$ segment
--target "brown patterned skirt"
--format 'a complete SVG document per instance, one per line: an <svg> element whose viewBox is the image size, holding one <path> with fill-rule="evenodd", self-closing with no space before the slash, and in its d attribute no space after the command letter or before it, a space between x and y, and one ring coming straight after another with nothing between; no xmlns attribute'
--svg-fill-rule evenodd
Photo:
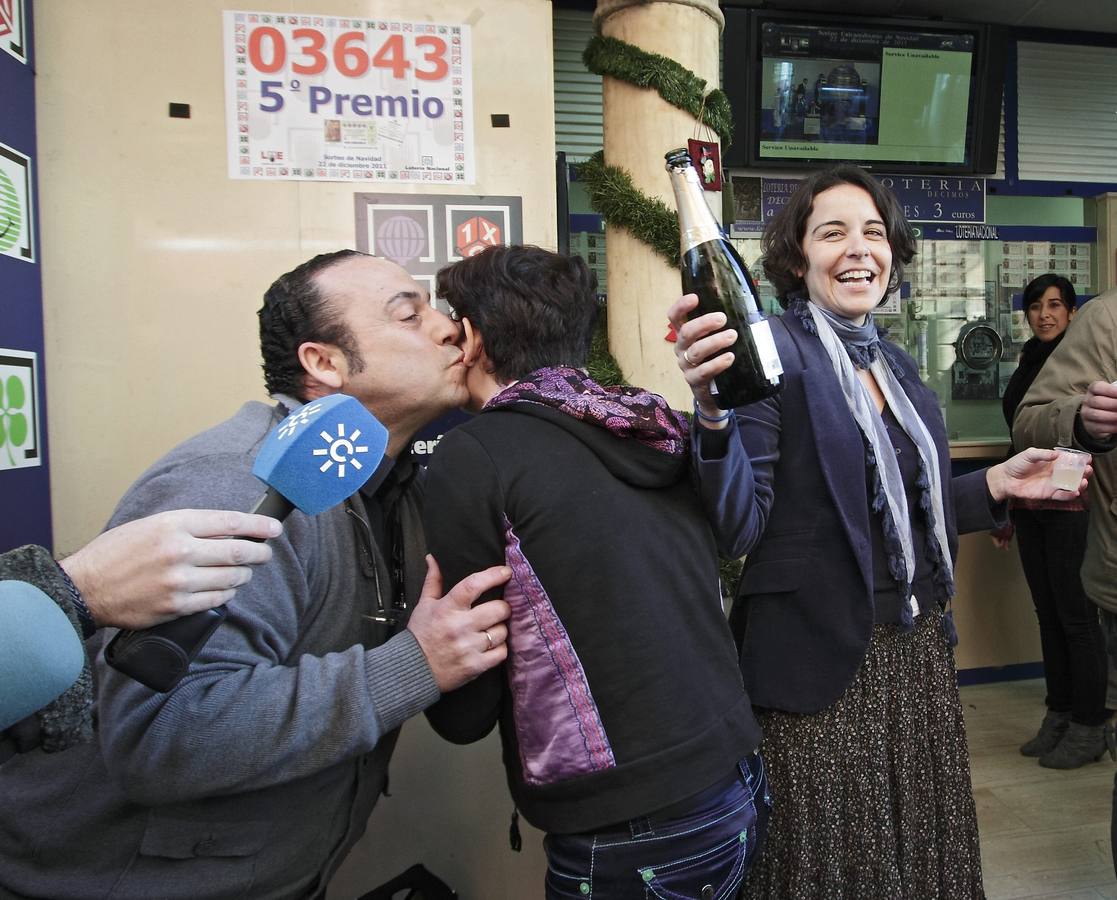
<svg viewBox="0 0 1117 900"><path fill-rule="evenodd" d="M951 647L942 631L940 614L919 616L914 629L906 634L896 625L876 625L864 662L840 701L811 716L769 710L759 716L765 734L761 747L774 804L764 850L752 867L739 896L750 900L979 900L984 897L975 807L970 779L968 751Z"/></svg>

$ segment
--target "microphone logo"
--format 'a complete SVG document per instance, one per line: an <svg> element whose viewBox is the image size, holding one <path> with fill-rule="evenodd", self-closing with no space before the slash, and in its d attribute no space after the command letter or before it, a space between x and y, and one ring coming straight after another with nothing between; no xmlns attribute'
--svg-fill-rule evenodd
<svg viewBox="0 0 1117 900"><path fill-rule="evenodd" d="M282 440L291 437L314 418L322 408L322 404L318 402L312 402L303 406L290 415L282 422L277 431L276 440Z"/></svg>
<svg viewBox="0 0 1117 900"><path fill-rule="evenodd" d="M358 472L363 468L360 460L356 458L357 454L366 454L369 449L367 445L357 445L362 430L354 428L351 434L347 435L345 423L338 423L336 437L324 430L319 434L327 446L312 449L312 455L326 458L318 470L326 474L336 463L338 478L345 478L347 464Z"/></svg>

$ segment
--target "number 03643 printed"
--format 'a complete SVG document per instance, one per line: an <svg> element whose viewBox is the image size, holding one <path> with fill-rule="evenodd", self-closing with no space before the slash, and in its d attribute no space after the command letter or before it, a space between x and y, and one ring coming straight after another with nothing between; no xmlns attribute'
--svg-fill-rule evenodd
<svg viewBox="0 0 1117 900"><path fill-rule="evenodd" d="M292 180L352 180L394 183L472 184L474 173L470 33L469 25L409 22L303 14L224 11L224 31L229 177L241 179Z"/></svg>

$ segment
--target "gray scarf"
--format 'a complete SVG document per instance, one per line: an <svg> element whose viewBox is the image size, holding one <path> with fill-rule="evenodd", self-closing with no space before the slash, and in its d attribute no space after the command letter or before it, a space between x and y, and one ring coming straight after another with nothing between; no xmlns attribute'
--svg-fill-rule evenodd
<svg viewBox="0 0 1117 900"><path fill-rule="evenodd" d="M828 355L849 409L875 456L889 511L900 540L906 571L906 601L909 597L915 570L915 556L911 531L911 519L901 475L885 425L868 390L858 377L844 344L865 348L879 339L870 313L860 327L820 307L812 301L807 304L821 342ZM953 584L953 571L945 525L941 476L936 448L925 426L882 353L876 353L867 369L874 376L888 407L918 450L924 471L930 483L931 521L928 526L933 532L949 582Z"/></svg>

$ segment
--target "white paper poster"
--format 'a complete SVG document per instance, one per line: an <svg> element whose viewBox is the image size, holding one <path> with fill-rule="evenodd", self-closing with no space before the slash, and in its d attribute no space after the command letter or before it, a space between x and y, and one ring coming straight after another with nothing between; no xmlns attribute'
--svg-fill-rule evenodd
<svg viewBox="0 0 1117 900"><path fill-rule="evenodd" d="M288 180L359 180L363 182L465 184L474 182L470 26L300 14L224 11L229 177L241 179Z"/></svg>
<svg viewBox="0 0 1117 900"><path fill-rule="evenodd" d="M32 173L31 159L14 149L0 142L0 254L29 262L34 262L33 234Z"/></svg>
<svg viewBox="0 0 1117 900"><path fill-rule="evenodd" d="M40 466L42 460L37 389L37 353L0 348L0 470Z"/></svg>
<svg viewBox="0 0 1117 900"><path fill-rule="evenodd" d="M24 9L24 0L0 0L0 49L14 57L22 63L26 64L28 55L26 29L26 17Z"/></svg>

